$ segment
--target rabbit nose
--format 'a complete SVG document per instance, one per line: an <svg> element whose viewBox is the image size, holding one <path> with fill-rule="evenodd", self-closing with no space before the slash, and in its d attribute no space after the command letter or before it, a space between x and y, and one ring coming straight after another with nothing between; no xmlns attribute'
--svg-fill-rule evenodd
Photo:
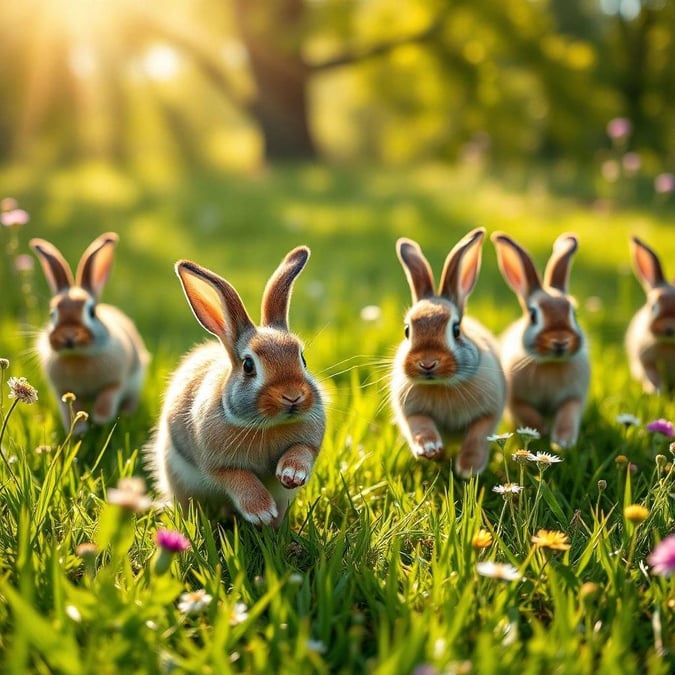
<svg viewBox="0 0 675 675"><path fill-rule="evenodd" d="M301 393L291 392L293 393L286 393L282 394L282 400L287 404L292 406L301 403L304 399L304 395Z"/></svg>
<svg viewBox="0 0 675 675"><path fill-rule="evenodd" d="M553 351L556 356L560 356L564 354L568 347L569 343L569 339L562 339L560 340L556 340L552 343L552 347Z"/></svg>
<svg viewBox="0 0 675 675"><path fill-rule="evenodd" d="M420 369L428 373L432 372L437 366L439 362L438 360L433 360L431 361L418 361L418 365Z"/></svg>

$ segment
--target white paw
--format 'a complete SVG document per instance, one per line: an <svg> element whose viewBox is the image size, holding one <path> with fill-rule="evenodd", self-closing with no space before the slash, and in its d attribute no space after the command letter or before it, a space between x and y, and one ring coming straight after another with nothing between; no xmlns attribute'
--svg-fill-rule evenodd
<svg viewBox="0 0 675 675"><path fill-rule="evenodd" d="M277 469L276 477L285 488L292 489L299 487L305 484L309 476L309 472L305 467L289 465L287 465Z"/></svg>
<svg viewBox="0 0 675 675"><path fill-rule="evenodd" d="M247 521L256 525L269 525L277 518L278 514L277 506L269 493L265 499L261 499L256 502L241 504L238 510L242 517Z"/></svg>
<svg viewBox="0 0 675 675"><path fill-rule="evenodd" d="M442 439L415 439L415 443L412 448L413 452L416 457L422 457L430 459L438 457L442 454L444 449Z"/></svg>

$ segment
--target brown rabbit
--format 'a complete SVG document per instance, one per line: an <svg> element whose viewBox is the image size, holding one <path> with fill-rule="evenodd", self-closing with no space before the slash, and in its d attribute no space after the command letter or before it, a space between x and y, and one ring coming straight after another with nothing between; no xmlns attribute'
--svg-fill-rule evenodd
<svg viewBox="0 0 675 675"><path fill-rule="evenodd" d="M476 321L463 315L466 301L475 284L479 272L484 228L478 228L466 235L452 250L446 258L437 294L431 268L416 241L403 238L397 241L397 252L412 291L413 304L405 319L405 339L399 347L394 361L391 385L392 401L396 420L414 455L429 458L439 457L444 451L443 433L462 434L463 438L454 471L465 479L481 472L488 462L488 437L500 422L505 400L505 385L494 338Z"/></svg>
<svg viewBox="0 0 675 675"><path fill-rule="evenodd" d="M506 330L501 340L502 362L508 385L508 408L515 421L545 434L549 433L548 418L552 418L551 441L561 447L570 447L576 444L590 379L590 367L586 339L576 320L574 301L566 294L571 260L577 248L577 238L572 234L563 234L557 238L545 270L543 284L531 258L527 252L506 234L494 233L491 238L496 247L500 270L506 281L517 295L523 310L523 316Z"/></svg>
<svg viewBox="0 0 675 675"><path fill-rule="evenodd" d="M248 522L279 525L296 490L308 480L324 436L325 418L320 390L307 370L300 340L288 330L288 306L294 281L305 265L310 253L307 247L298 247L289 253L269 280L263 295L261 328L253 324L237 292L226 280L193 262L180 260L175 268L197 321L220 340L200 345L186 355L170 381L154 441L146 448L146 457L160 491L166 499L175 498L186 509L190 498L226 515L235 510Z"/></svg>
<svg viewBox="0 0 675 675"><path fill-rule="evenodd" d="M626 338L626 348L629 355L631 374L642 383L645 391L649 393L664 391L671 393L675 392L675 280L671 284L666 280L660 261L655 252L637 237L631 237L631 249L636 274L645 291L647 300L645 305L635 314L628 327Z"/></svg>
<svg viewBox="0 0 675 675"><path fill-rule="evenodd" d="M75 408L89 411L91 420L97 424L105 424L116 418L119 410L129 413L136 409L149 358L144 343L130 318L114 306L97 303L109 275L118 238L117 234L111 232L102 235L92 242L80 259L74 280L69 265L56 247L43 239L32 239L29 244L39 259L53 296L50 302L50 324L38 335L37 350L42 366L55 393L59 397L61 415L64 427L68 429L71 423L69 406L60 399L68 391L76 395ZM79 423L75 432L82 433L86 428L86 423Z"/></svg>

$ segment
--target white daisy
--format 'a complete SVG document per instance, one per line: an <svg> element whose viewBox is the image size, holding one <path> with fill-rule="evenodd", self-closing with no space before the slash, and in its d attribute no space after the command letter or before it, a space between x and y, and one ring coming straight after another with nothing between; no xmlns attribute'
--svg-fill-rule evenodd
<svg viewBox="0 0 675 675"><path fill-rule="evenodd" d="M195 591L183 593L179 598L178 609L182 614L197 614L209 605L212 600L212 596L206 593L205 589L199 589Z"/></svg>
<svg viewBox="0 0 675 675"><path fill-rule="evenodd" d="M539 451L534 454L532 459L530 460L535 462L541 466L547 466L564 461L560 456L554 455L550 453Z"/></svg>
<svg viewBox="0 0 675 675"><path fill-rule="evenodd" d="M638 426L641 424L641 420L637 417L629 413L621 413L615 417L617 423L623 425L627 427L634 426Z"/></svg>
<svg viewBox="0 0 675 675"><path fill-rule="evenodd" d="M514 483L504 483L506 484L497 485L492 488L492 491L504 495L517 494L524 489L521 485Z"/></svg>
<svg viewBox="0 0 675 675"><path fill-rule="evenodd" d="M534 439L540 439L541 437L540 432L533 428L529 427L520 427L515 431L521 436L528 437Z"/></svg>
<svg viewBox="0 0 675 675"><path fill-rule="evenodd" d="M491 561L485 561L476 563L476 570L481 576L508 581L515 581L520 580L522 576L516 567L510 564Z"/></svg>

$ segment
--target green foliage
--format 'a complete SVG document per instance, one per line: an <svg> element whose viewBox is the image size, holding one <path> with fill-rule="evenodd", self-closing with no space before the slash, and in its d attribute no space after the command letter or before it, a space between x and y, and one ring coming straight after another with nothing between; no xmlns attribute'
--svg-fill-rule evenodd
<svg viewBox="0 0 675 675"><path fill-rule="evenodd" d="M598 213L542 188L545 170L515 179L509 188L484 176L427 165L415 171L328 170L317 166L288 167L247 178L197 174L168 177L140 171L131 177L87 166L37 177L6 171L2 183L32 215L10 255L25 253L29 236L53 240L72 263L101 230L114 229L122 235L105 300L121 305L136 320L154 356L141 407L137 414L77 439L61 429L56 406L29 346L46 314L48 291L36 269L24 285L5 284L0 315L0 355L11 361L2 375L0 493L0 656L3 672L181 672L378 673L444 672L669 672L675 643L675 582L652 575L644 565L647 554L673 527L673 467L666 437L644 430L647 420L675 417L672 399L645 396L629 376L622 345L624 327L644 297L629 268L627 235L633 231L657 247L668 269L675 258L670 209L649 204ZM414 461L391 421L387 403L387 372L410 295L392 245L401 234L419 239L437 272L447 252L463 233L479 224L508 231L542 261L556 234L569 229L580 235L580 249L570 281L592 344L594 377L579 445L551 467L515 463L510 455L519 448L549 451L548 442L517 435L495 444L488 470L476 481L455 480L449 462ZM139 453L155 423L166 378L183 352L204 337L187 306L171 267L176 258L191 257L232 280L255 317L265 279L286 251L300 242L310 245L313 256L296 286L290 312L291 326L307 341L306 359L330 395L328 431L314 472L279 531L211 522L197 509L130 511L113 502L110 491L124 478L144 475ZM486 243L482 272L468 309L497 332L518 314L517 303L497 272L493 249ZM191 550L175 556L166 574L157 573L155 534L159 528L178 530L190 538ZM39 400L31 405L7 399L7 377L24 376L39 390ZM479 574L476 562L513 564L521 579L512 582ZM531 539L541 529L565 532L568 551L536 546ZM181 595L202 590L212 599L194 614L182 612ZM517 481L525 490L506 501L492 486ZM641 503L650 513L642 523L625 518L624 508ZM623 411L637 415L644 425L626 428L614 420ZM472 545L480 529L492 535L486 549ZM13 274L9 257L2 274Z"/></svg>

